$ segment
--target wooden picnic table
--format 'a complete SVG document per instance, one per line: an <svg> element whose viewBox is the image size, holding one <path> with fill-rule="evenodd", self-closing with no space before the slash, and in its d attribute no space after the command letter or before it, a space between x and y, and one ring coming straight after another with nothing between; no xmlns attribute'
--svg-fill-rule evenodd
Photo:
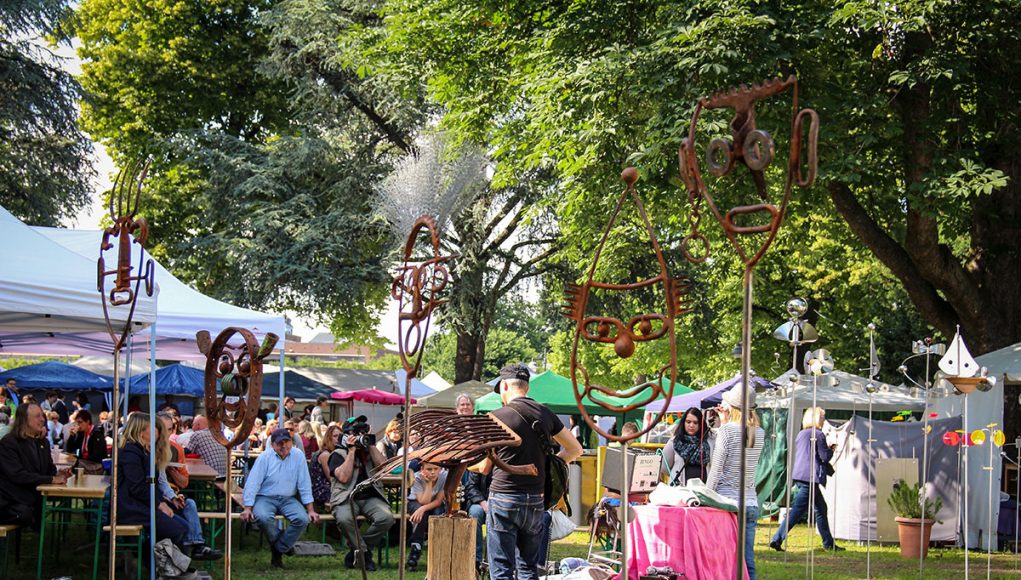
<svg viewBox="0 0 1021 580"><path fill-rule="evenodd" d="M219 476L215 469L205 463L202 459L192 458L187 458L185 464L189 474L189 478L196 481L202 481L206 482L215 481Z"/></svg>
<svg viewBox="0 0 1021 580"><path fill-rule="evenodd" d="M67 514L82 513L86 518L93 517L95 530L92 578L97 579L99 562L99 547L101 543L102 521L105 494L109 486L109 477L101 475L82 475L80 479L71 476L66 484L42 484L37 486L37 491L43 496L37 565L37 579L42 577L42 564L44 557L45 537L49 516L54 515ZM66 503L68 505L49 505L51 501ZM74 500L81 500L81 507L74 507ZM56 553L59 558L59 549Z"/></svg>

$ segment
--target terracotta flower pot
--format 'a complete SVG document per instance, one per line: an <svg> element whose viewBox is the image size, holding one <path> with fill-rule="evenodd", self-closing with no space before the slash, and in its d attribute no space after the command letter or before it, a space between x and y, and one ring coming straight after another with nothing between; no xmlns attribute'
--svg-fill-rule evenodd
<svg viewBox="0 0 1021 580"><path fill-rule="evenodd" d="M927 519L895 517L895 520L898 524L898 528L901 556L905 558L918 559L921 552L922 557L927 556L932 527L936 520Z"/></svg>

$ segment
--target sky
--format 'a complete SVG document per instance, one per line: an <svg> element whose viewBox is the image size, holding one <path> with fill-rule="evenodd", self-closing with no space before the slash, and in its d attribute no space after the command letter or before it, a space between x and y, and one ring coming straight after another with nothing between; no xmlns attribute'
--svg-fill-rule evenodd
<svg viewBox="0 0 1021 580"><path fill-rule="evenodd" d="M93 166L96 171L96 176L92 184L91 203L73 218L61 225L74 229L99 229L99 224L105 212L102 200L102 192L107 191L112 185L116 170L112 160L101 143L93 142L94 150ZM329 328L302 317L293 312L278 312L290 317L295 334L307 342L320 332L328 332ZM389 345L396 349L397 323L397 303L391 303L386 313L382 317L376 333L388 340ZM57 55L63 68L75 76L81 75L81 62L75 51L77 44L77 39L71 47L65 44L51 50ZM140 209L140 214L144 216L144 206Z"/></svg>

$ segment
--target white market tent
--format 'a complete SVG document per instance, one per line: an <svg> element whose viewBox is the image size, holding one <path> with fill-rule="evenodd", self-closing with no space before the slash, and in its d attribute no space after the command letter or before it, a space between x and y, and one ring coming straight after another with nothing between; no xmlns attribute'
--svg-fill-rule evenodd
<svg viewBox="0 0 1021 580"><path fill-rule="evenodd" d="M4 208L0 207L0 227L4 244L0 256L0 329L0 353L21 352L22 346L44 337L53 344L59 344L77 354L82 352L74 347L75 333L93 333L102 340L94 346L107 355L112 351L111 338L107 335L102 305L97 287L98 238L92 249L94 257L88 258L55 243L20 221ZM156 320L158 286L152 296L140 295L136 305L133 322L137 329L144 328ZM127 308L111 308L111 318L122 325L127 315Z"/></svg>
<svg viewBox="0 0 1021 580"><path fill-rule="evenodd" d="M1001 489L1002 461L997 449L990 458L989 449L984 446L968 448L968 503L969 509L968 528L968 546L987 549L989 540L993 540L995 549L996 530L999 514L999 503L994 497L991 514L989 502L989 475L993 476L992 487L995 493ZM968 396L968 418L964 429L969 432L995 424L994 429L1003 429L1004 382L1009 381L1013 383L1021 382L1021 342L975 358L976 362L989 370L989 376L997 377L996 385L988 392L976 391ZM941 417L962 416L964 397L952 395L935 400L931 409ZM990 515L992 528L990 532ZM1008 454L1013 456L1013 450Z"/></svg>
<svg viewBox="0 0 1021 580"><path fill-rule="evenodd" d="M838 370L817 377L816 405L827 410L868 411L869 397L864 388L869 379ZM919 396L912 396L910 389L881 383L876 383L883 394L873 396L873 412L891 411L923 411L925 407L925 400ZM800 417L805 409L813 405L813 375L802 375L793 389L794 407L793 422L800 425ZM775 405L779 408L790 409L790 375L796 371L791 370L774 379L773 384L786 388L776 392L782 395L774 400L767 396L758 396L759 407Z"/></svg>
<svg viewBox="0 0 1021 580"><path fill-rule="evenodd" d="M447 381L435 371L431 371L428 375L421 380L422 383L437 392L441 392L450 388L453 385Z"/></svg>

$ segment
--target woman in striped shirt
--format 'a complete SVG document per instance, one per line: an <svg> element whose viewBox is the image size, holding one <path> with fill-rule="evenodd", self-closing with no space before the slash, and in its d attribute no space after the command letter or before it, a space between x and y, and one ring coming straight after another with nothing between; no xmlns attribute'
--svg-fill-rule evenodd
<svg viewBox="0 0 1021 580"><path fill-rule="evenodd" d="M754 549L755 533L759 511L755 489L755 473L763 446L765 434L755 410L755 392L750 387L748 395L749 409L744 413L740 385L723 394L721 414L724 423L717 432L708 478L707 486L729 499L739 501L740 456L742 444L746 447L744 499L745 497L744 554L749 580L755 580ZM741 440L741 420L747 421L746 441Z"/></svg>

